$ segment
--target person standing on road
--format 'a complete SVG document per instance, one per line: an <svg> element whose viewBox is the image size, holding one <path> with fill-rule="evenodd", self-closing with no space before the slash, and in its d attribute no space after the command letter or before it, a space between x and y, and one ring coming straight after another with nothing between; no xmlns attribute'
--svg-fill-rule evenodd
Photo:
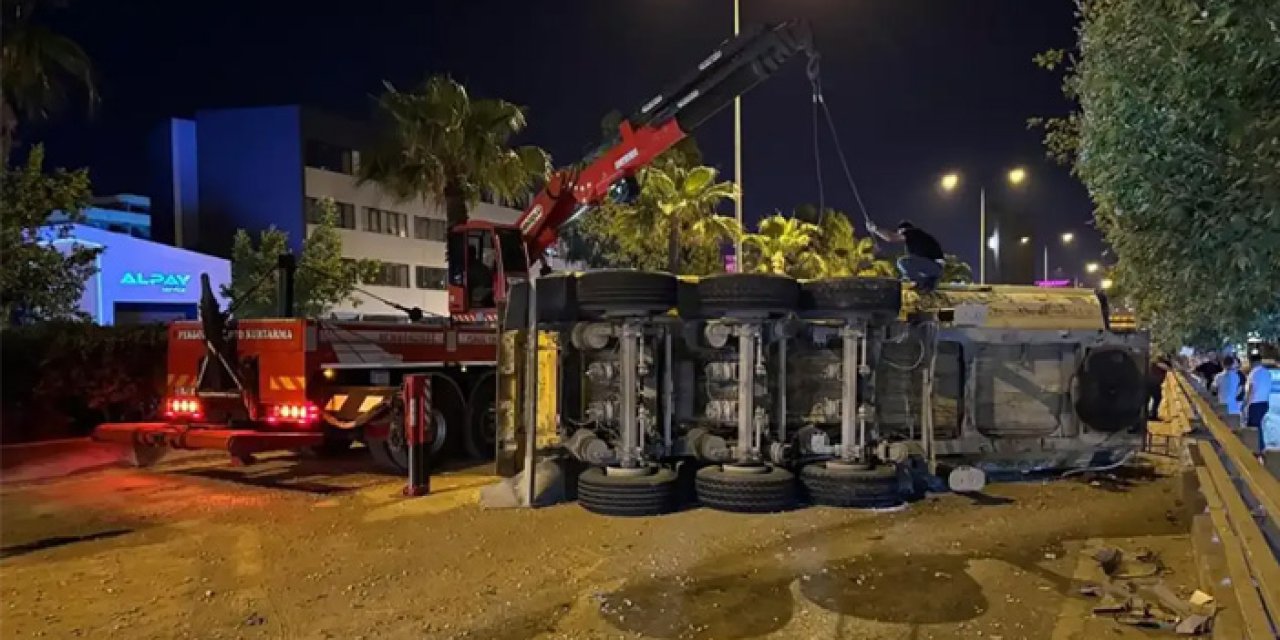
<svg viewBox="0 0 1280 640"><path fill-rule="evenodd" d="M897 266L902 277L913 282L921 293L935 290L942 272L944 263L944 254L940 243L930 234L916 227L909 221L902 221L895 231L884 231L868 219L867 228L869 232L888 242L905 243L907 254L897 260Z"/></svg>
<svg viewBox="0 0 1280 640"><path fill-rule="evenodd" d="M1223 371L1223 367L1219 364L1216 352L1209 352L1205 360L1194 369L1195 373L1202 379L1203 383L1207 387L1212 384L1218 374Z"/></svg>
<svg viewBox="0 0 1280 640"><path fill-rule="evenodd" d="M1263 453L1267 447L1267 439L1263 429L1264 419L1270 408L1269 401L1271 393L1271 371L1263 365L1261 353L1255 352L1249 354L1248 358L1250 366L1245 391L1247 404L1245 408L1246 426L1258 428L1259 432L1258 456L1261 462Z"/></svg>
<svg viewBox="0 0 1280 640"><path fill-rule="evenodd" d="M1162 388L1170 368L1168 357L1161 356L1154 359L1150 364L1147 381L1148 389L1148 415L1150 420L1161 421L1159 410L1162 399Z"/></svg>
<svg viewBox="0 0 1280 640"><path fill-rule="evenodd" d="M1239 370L1238 361L1233 356L1224 356L1223 361L1224 370L1214 378L1211 388L1217 394L1218 402L1226 407L1228 415L1241 415L1246 381L1243 373Z"/></svg>

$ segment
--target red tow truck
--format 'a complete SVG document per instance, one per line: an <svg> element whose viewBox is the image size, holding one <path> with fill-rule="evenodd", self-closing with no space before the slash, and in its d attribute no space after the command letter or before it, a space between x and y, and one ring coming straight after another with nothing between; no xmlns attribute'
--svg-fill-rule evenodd
<svg viewBox="0 0 1280 640"><path fill-rule="evenodd" d="M335 452L360 440L382 466L401 474L410 468L411 445L421 442L436 452L456 446L475 456L490 458L501 448L496 442L497 378L502 317L511 287L530 280L532 263L543 262L565 224L607 200L625 201L639 195L635 174L733 100L773 74L784 62L802 51L816 62L808 26L796 21L755 27L721 44L683 77L652 98L622 122L616 138L582 163L554 172L514 226L473 220L451 229L447 237L449 318L424 318L420 310L409 310L404 322L356 322L292 317L292 259L282 256L282 318L237 319L218 308L206 281L200 320L174 322L169 328L166 397L156 422L100 424L94 438L131 445L139 463L154 462L166 448L226 450L239 463L251 462L254 454L268 451L309 449L318 453ZM427 379L430 398L412 397L406 381ZM415 435L413 412L427 409L425 435ZM486 256L494 268L476 269Z"/></svg>

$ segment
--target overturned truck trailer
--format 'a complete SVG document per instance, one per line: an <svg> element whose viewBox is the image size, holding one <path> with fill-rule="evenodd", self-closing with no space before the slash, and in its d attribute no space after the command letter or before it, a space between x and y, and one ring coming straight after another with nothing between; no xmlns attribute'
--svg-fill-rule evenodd
<svg viewBox="0 0 1280 640"><path fill-rule="evenodd" d="M1109 330L1098 295L1090 290L1002 286L954 286L921 296L892 279L848 278L804 282L769 274L725 274L695 280L621 269L541 278L533 302L525 290L512 295L507 327L520 327L524 317L536 317L536 341L525 327L504 332L499 400L499 470L509 475L517 470L530 424L537 453L565 460L574 471L579 502L592 511L621 515L660 513L678 507L682 487L692 483L697 500L706 506L732 511L777 511L801 502L856 507L889 506L920 490L929 476L945 476L959 490L980 488L988 473L1071 469L1119 464L1141 447L1145 425L1145 333Z"/></svg>

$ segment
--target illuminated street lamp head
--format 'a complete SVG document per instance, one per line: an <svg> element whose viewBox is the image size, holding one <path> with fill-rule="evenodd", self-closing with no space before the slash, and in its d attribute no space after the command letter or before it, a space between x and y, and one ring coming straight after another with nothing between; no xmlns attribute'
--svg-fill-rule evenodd
<svg viewBox="0 0 1280 640"><path fill-rule="evenodd" d="M1020 244L1024 245L1028 244L1031 240L1032 239L1028 236L1022 236L1019 240Z"/></svg>
<svg viewBox="0 0 1280 640"><path fill-rule="evenodd" d="M940 180L940 185L943 190L950 192L957 188L959 181L959 175L955 173L949 173L942 176Z"/></svg>
<svg viewBox="0 0 1280 640"><path fill-rule="evenodd" d="M1074 239L1074 234L1070 232L1066 232L1061 235L1061 239L1063 243L1067 244L1071 243Z"/></svg>
<svg viewBox="0 0 1280 640"><path fill-rule="evenodd" d="M1024 168L1018 167L1009 171L1007 176L1009 183L1016 186L1024 182L1027 176L1027 172Z"/></svg>
<svg viewBox="0 0 1280 640"><path fill-rule="evenodd" d="M1100 283L1100 287L1104 290L1109 290L1114 284L1112 279L1108 278L1103 278Z"/></svg>
<svg viewBox="0 0 1280 640"><path fill-rule="evenodd" d="M1100 265L1096 262L1090 262L1085 265L1086 273L1095 273L1100 269Z"/></svg>

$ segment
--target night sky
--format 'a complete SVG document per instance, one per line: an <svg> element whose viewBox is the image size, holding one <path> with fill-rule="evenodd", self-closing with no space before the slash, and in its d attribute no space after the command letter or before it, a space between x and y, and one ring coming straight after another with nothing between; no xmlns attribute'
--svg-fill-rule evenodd
<svg viewBox="0 0 1280 640"><path fill-rule="evenodd" d="M530 128L521 141L548 148L558 165L575 161L599 141L599 119L612 108L629 112L698 61L731 31L731 0L439 0L342 2L115 0L76 0L51 23L83 45L97 66L102 102L92 118L74 115L26 136L46 141L52 162L66 166L90 166L96 193L145 192L144 140L147 132L165 117L188 116L200 108L301 103L366 118L384 79L406 87L433 73L451 73L476 95L500 97L527 106ZM823 63L825 93L871 215L883 225L907 218L934 231L947 249L976 264L978 183L986 183L992 203L1030 215L1041 238L1074 230L1079 246L1053 256L1077 271L1084 260L1096 259L1100 245L1088 224L1092 210L1085 190L1066 170L1045 159L1037 132L1026 129L1027 117L1065 113L1058 77L1034 66L1032 56L1043 49L1073 45L1073 3L1067 0L742 0L744 24L796 17L811 19ZM794 61L744 99L745 207L750 218L816 200L808 84L802 62ZM732 115L728 108L695 134L709 163L732 178ZM827 202L859 218L828 138L823 137ZM1029 180L1016 195L1004 187L1004 172L1015 164L1028 168ZM962 189L946 196L937 186L939 176L952 169L964 175Z"/></svg>

